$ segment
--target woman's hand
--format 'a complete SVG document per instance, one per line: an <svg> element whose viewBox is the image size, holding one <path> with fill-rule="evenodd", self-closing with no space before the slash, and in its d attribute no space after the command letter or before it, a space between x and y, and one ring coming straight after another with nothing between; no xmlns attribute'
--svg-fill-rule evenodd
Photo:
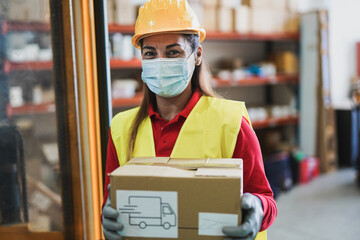
<svg viewBox="0 0 360 240"><path fill-rule="evenodd" d="M255 238L261 227L263 216L263 209L261 201L258 197L254 195L249 193L245 193L242 198L241 203L241 207L243 211L244 222L240 226L234 227L223 227L222 231L225 235L233 237L232 239L251 240Z"/></svg>
<svg viewBox="0 0 360 240"><path fill-rule="evenodd" d="M103 208L102 221L104 235L106 239L111 240L120 240L122 239L118 233L117 232L117 231L121 231L123 229L123 225L117 222L117 219L119 215L119 212L115 209L111 207L110 194L110 183L108 186L108 190L109 194L106 202Z"/></svg>

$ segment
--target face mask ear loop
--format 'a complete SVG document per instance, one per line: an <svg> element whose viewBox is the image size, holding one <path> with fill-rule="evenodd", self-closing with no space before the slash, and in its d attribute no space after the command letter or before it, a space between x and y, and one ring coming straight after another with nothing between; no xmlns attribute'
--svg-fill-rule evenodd
<svg viewBox="0 0 360 240"><path fill-rule="evenodd" d="M190 80L191 81L190 77L191 78L193 78L189 76L189 73L187 64L188 60L190 57L195 51L196 50L193 50L190 55L186 58L185 63L186 61L186 67L184 64L184 68L186 68L186 70L185 69L182 71L186 71L187 74L187 76ZM195 67L194 68L195 70ZM194 70L193 71L194 73Z"/></svg>

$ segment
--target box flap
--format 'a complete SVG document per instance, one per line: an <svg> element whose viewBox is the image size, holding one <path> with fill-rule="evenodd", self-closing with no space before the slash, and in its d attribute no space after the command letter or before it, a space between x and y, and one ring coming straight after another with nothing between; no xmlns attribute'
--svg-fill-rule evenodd
<svg viewBox="0 0 360 240"><path fill-rule="evenodd" d="M111 173L110 176L142 176L163 177L175 177L188 178L195 177L195 171L190 171L171 167L167 166L161 166L133 165L125 165L123 166L118 168Z"/></svg>
<svg viewBox="0 0 360 240"><path fill-rule="evenodd" d="M237 158L217 159L204 158L202 159L177 158L162 157L139 157L129 160L125 165L166 165L186 169L196 169L202 167L211 168L215 167L216 168L242 168L242 159Z"/></svg>
<svg viewBox="0 0 360 240"><path fill-rule="evenodd" d="M167 164L170 158L171 157L136 157L131 159L126 163L127 165L136 164L144 165L161 164Z"/></svg>
<svg viewBox="0 0 360 240"><path fill-rule="evenodd" d="M198 177L229 177L242 178L242 169L240 168L198 168L195 174Z"/></svg>
<svg viewBox="0 0 360 240"><path fill-rule="evenodd" d="M243 163L242 159L238 158L218 158L216 159L208 159L208 161L206 165L209 166L220 167L241 168L243 167Z"/></svg>

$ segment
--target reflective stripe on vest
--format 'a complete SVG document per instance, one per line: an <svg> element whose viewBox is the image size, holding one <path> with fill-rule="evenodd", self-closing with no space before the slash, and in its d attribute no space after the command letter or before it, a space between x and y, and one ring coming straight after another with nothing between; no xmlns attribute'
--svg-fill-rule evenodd
<svg viewBox="0 0 360 240"><path fill-rule="evenodd" d="M221 99L210 97L202 96L185 121L180 131L171 154L170 158L232 158L236 143L241 124L242 117L244 117L250 122L246 108L243 102ZM118 157L120 166L124 165L126 161L130 130L133 121L140 108L136 108L117 114L113 119L111 125L111 135ZM156 157L151 119L147 116L140 125L138 131L132 157ZM266 239L266 232L263 234L258 234L256 240L262 240Z"/></svg>

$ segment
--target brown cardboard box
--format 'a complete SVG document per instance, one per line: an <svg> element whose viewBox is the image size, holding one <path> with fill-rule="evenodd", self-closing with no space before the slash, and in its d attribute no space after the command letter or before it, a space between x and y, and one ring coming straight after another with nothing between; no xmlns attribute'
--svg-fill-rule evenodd
<svg viewBox="0 0 360 240"><path fill-rule="evenodd" d="M215 8L218 6L218 0L201 0L201 2L204 7L208 7Z"/></svg>
<svg viewBox="0 0 360 240"><path fill-rule="evenodd" d="M294 53L290 51L286 51L284 52L279 52L275 54L275 60L276 68L278 73L289 74L294 74L298 73L299 69L298 68L298 59L295 53Z"/></svg>
<svg viewBox="0 0 360 240"><path fill-rule="evenodd" d="M221 32L232 32L234 29L234 10L233 8L223 7L219 7L217 10L218 17L217 20L217 30Z"/></svg>
<svg viewBox="0 0 360 240"><path fill-rule="evenodd" d="M41 15L41 11L42 9L40 0L29 1L23 0L15 0L11 1L8 1L7 12L7 16L9 20L33 21L38 21L42 20Z"/></svg>
<svg viewBox="0 0 360 240"><path fill-rule="evenodd" d="M126 165L117 169L110 174L111 186L111 205L120 212L120 222L124 224L124 230L118 233L124 236L123 239L206 239L223 239L221 231L222 226L228 225L237 226L241 221L241 214L240 203L242 191L242 159L180 159L158 158L139 158L131 161ZM198 170L185 170L196 168Z"/></svg>
<svg viewBox="0 0 360 240"><path fill-rule="evenodd" d="M218 16L217 15L217 8L215 7L210 7L204 6L203 11L203 26L206 30L207 31L216 31L217 29L217 20Z"/></svg>
<svg viewBox="0 0 360 240"><path fill-rule="evenodd" d="M234 19L235 25L235 31L241 34L246 34L250 32L250 11L249 7L245 5L242 5L235 8L235 21Z"/></svg>

